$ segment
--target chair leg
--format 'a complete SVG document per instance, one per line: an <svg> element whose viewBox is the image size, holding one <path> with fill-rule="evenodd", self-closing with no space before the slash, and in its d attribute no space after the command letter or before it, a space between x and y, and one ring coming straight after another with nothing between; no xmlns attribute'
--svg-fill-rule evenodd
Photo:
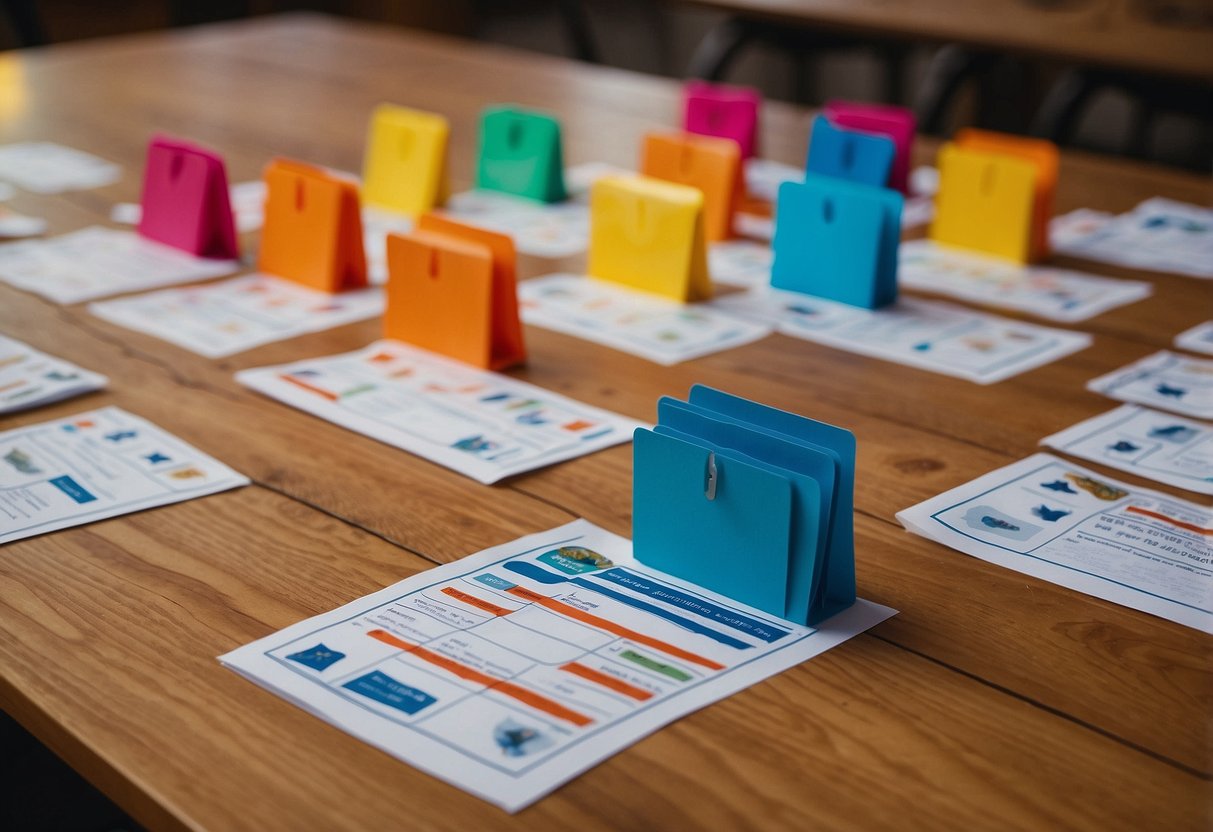
<svg viewBox="0 0 1213 832"><path fill-rule="evenodd" d="M1058 144L1072 143L1079 119L1099 84L1086 72L1070 70L1061 76L1045 95L1032 122L1030 133L1034 136L1047 139Z"/></svg>
<svg viewBox="0 0 1213 832"><path fill-rule="evenodd" d="M941 48L932 58L914 104L921 132L941 136L945 131L945 121L954 103L956 95L964 83L980 74L990 65L991 57L984 53L975 52L951 43Z"/></svg>
<svg viewBox="0 0 1213 832"><path fill-rule="evenodd" d="M36 8L34 0L3 0L3 7L8 16L20 47L30 47L46 45L49 41Z"/></svg>
<svg viewBox="0 0 1213 832"><path fill-rule="evenodd" d="M750 39L752 34L750 26L745 21L738 18L729 18L711 29L696 48L688 67L686 76L711 81L719 81L724 77L729 65L741 49Z"/></svg>
<svg viewBox="0 0 1213 832"><path fill-rule="evenodd" d="M567 35L573 47L574 55L578 60L597 64L601 63L600 54L592 32L583 2L579 0L558 0L556 6Z"/></svg>

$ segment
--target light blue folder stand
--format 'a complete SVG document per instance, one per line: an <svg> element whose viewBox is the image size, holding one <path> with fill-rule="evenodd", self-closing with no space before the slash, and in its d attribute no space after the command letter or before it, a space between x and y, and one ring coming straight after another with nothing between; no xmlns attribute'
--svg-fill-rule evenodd
<svg viewBox="0 0 1213 832"><path fill-rule="evenodd" d="M886 136L865 133L835 126L823 116L817 116L812 123L806 167L808 173L836 178L876 187L883 187L887 185L896 151L895 141Z"/></svg>
<svg viewBox="0 0 1213 832"><path fill-rule="evenodd" d="M779 617L802 624L814 624L849 606L855 600L853 522L855 440L850 432L697 385L686 402L664 397L659 403L657 427L636 430L634 449L634 551L638 561Z"/></svg>
<svg viewBox="0 0 1213 832"><path fill-rule="evenodd" d="M871 309L893 304L897 296L897 269L903 196L892 189L864 186L842 180L808 174L804 183L786 182L780 186L776 214L778 218L773 244L772 286Z"/></svg>

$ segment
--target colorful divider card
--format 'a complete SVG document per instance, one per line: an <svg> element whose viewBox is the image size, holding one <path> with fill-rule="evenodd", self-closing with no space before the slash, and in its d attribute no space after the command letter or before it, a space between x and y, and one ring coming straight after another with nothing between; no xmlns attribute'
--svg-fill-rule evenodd
<svg viewBox="0 0 1213 832"><path fill-rule="evenodd" d="M1194 358L1166 351L1160 351L1123 368L1088 382L1087 388L1118 400L1138 403L1206 419L1213 418L1213 360Z"/></svg>
<svg viewBox="0 0 1213 832"><path fill-rule="evenodd" d="M119 166L86 152L50 142L24 142L0 146L0 178L27 190L43 194L55 194L73 190L88 189L110 184L120 179L122 171Z"/></svg>
<svg viewBox="0 0 1213 832"><path fill-rule="evenodd" d="M662 726L824 652L895 614L894 610L862 600L813 629L777 619L696 586L647 569L632 558L631 542L580 520L427 571L327 613L309 619L219 657L225 665L324 720L410 764L514 813Z"/></svg>
<svg viewBox="0 0 1213 832"><path fill-rule="evenodd" d="M510 235L519 253L552 258L566 257L582 253L587 249L589 240L589 189L594 181L603 176L625 173L624 169L601 163L589 163L568 168L564 174L569 198L563 202L545 203L496 191L476 190L453 195L441 210L455 219Z"/></svg>
<svg viewBox="0 0 1213 832"><path fill-rule="evenodd" d="M1133 405L1124 405L1119 408L1088 420L1041 440L1041 444L1077 457L1101 463L1167 484L1205 494L1213 494L1213 426Z"/></svg>
<svg viewBox="0 0 1213 832"><path fill-rule="evenodd" d="M0 280L60 303L73 303L116 294L205 279L232 273L241 266L238 261L199 258L171 247L144 239L134 232L109 229L97 226L45 240L29 240L0 246Z"/></svg>
<svg viewBox="0 0 1213 832"><path fill-rule="evenodd" d="M747 193L751 196L774 204L777 199L778 188L784 181L803 182L805 178L805 169L769 160L753 158L746 161L744 169ZM902 229L908 229L927 224L934 215L934 195L938 185L938 170L924 166L915 169L910 178L910 194L904 202L901 217ZM735 219L736 232L744 236L765 240L772 240L774 233L774 220L769 216L763 216L742 212Z"/></svg>
<svg viewBox="0 0 1213 832"><path fill-rule="evenodd" d="M771 268L774 257L771 245L743 239L735 239L713 243L708 248L709 270L713 283L750 288L754 288L769 285L771 278Z"/></svg>
<svg viewBox="0 0 1213 832"><path fill-rule="evenodd" d="M230 186L230 203L234 216L236 229L240 234L260 230L264 220L264 205L266 194L266 186L263 180L256 180L237 183ZM110 221L127 225L137 225L140 221L142 214L141 206L137 203L118 203L111 208Z"/></svg>
<svg viewBox="0 0 1213 832"><path fill-rule="evenodd" d="M667 366L752 342L770 334L770 327L727 314L705 304L684 304L651 294L580 276L557 274L522 282L519 286L520 311L524 322L602 344Z"/></svg>
<svg viewBox="0 0 1213 832"><path fill-rule="evenodd" d="M904 287L947 295L974 302L1016 310L1057 321L1070 322L1085 320L1113 308L1140 300L1151 295L1152 285L1147 282L1107 278L1045 266L1024 266L995 258L959 251L924 239L901 243L897 281Z"/></svg>
<svg viewBox="0 0 1213 832"><path fill-rule="evenodd" d="M242 371L235 376L239 382L266 395L334 423L431 460L487 484L517 474L629 441L638 422L499 374L480 370L395 341L381 341L352 353Z"/></svg>
<svg viewBox="0 0 1213 832"><path fill-rule="evenodd" d="M1213 546L1213 511L1188 501L1111 480L1047 454L1036 454L899 513L896 518L909 530L980 559L1069 588L1213 634Z"/></svg>
<svg viewBox="0 0 1213 832"><path fill-rule="evenodd" d="M0 545L31 536L222 491L248 484L248 479L149 422L115 407L108 407L62 419L0 432Z"/></svg>
<svg viewBox="0 0 1213 832"><path fill-rule="evenodd" d="M743 317L767 323L782 333L841 349L984 384L997 382L1053 361L1091 345L1089 334L1050 328L976 312L946 303L902 297L895 305L873 311L793 292L767 289L722 296L712 305Z"/></svg>
<svg viewBox="0 0 1213 832"><path fill-rule="evenodd" d="M1213 209L1160 198L1145 200L1130 212L1117 216L1097 211L1081 210L1053 219L1050 229L1051 245L1057 253L1133 267L1213 279Z"/></svg>
<svg viewBox="0 0 1213 832"><path fill-rule="evenodd" d="M382 315L384 310L384 290L374 288L333 294L314 290L289 281L266 275L249 275L228 280L93 303L89 308L92 313L116 324L153 335L209 358L227 356L261 345Z"/></svg>
<svg viewBox="0 0 1213 832"><path fill-rule="evenodd" d="M38 351L24 343L0 334L0 413L6 413L51 403L103 388L108 381L105 376L85 370L69 362Z"/></svg>
<svg viewBox="0 0 1213 832"><path fill-rule="evenodd" d="M1183 332L1176 336L1174 342L1175 346L1190 351L1213 355L1213 321L1208 321Z"/></svg>

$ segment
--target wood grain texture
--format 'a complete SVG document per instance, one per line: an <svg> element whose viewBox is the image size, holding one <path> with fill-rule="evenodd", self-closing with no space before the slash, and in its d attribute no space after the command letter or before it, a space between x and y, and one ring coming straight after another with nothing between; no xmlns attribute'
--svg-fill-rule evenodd
<svg viewBox="0 0 1213 832"><path fill-rule="evenodd" d="M903 610L868 636L664 730L581 777L515 819L375 751L217 666L215 655L427 567L583 516L621 534L630 533L631 448L619 447L489 487L245 391L231 378L234 370L360 348L380 334L374 321L316 333L214 362L92 317L83 306L62 307L0 285L0 331L111 376L111 390L2 420L3 427L29 424L117 403L172 431L255 479L251 488L12 544L0 552L0 704L152 828L360 829L417 817L417 828L840 828L1204 828L1212 820L1213 639L1198 632L1003 570L900 531L894 512L1033 452L1040 437L1115 406L1082 388L1087 380L1166 346L1175 333L1209 317L1208 282L1072 262L1078 268L1154 282L1155 297L1076 326L1097 336L1093 348L998 385L983 387L778 336L670 369L549 331L527 328L531 361L512 375L592 404L651 421L657 398L702 382L854 429L859 440L856 525L860 594ZM382 99L440 111L452 119L451 174L457 188L469 183L479 108L502 100L543 107L562 118L569 160L631 164L641 134L676 121L678 90L673 82L411 33L310 17L289 17L50 49L12 57L25 79L20 104L0 122L0 142L53 138L125 164L122 183L59 197L16 196L13 208L47 217L55 234L104 220L113 201L136 199L145 141L157 129L189 136L224 152L234 182L255 177L271 155L282 154L350 170L358 169L367 114ZM1084 155L1065 155L1057 207L1121 211L1154 194L1208 204L1210 180ZM792 163L802 158L810 113L773 102L764 112L765 154ZM582 264L521 258L525 278ZM920 141L917 158L929 162L935 145Z"/></svg>
<svg viewBox="0 0 1213 832"><path fill-rule="evenodd" d="M879 0L681 0L686 3L742 15L861 36L946 42L1112 67L1208 80L1213 77L1213 61L1206 47L1212 35L1207 4L1200 1L1173 4L1133 3L1122 0L1072 0L1056 2L1025 0L985 0L979 3L958 3L947 0L911 0L907 2L883 2ZM1168 20L1162 17L1168 9L1184 11L1186 6L1189 20Z"/></svg>

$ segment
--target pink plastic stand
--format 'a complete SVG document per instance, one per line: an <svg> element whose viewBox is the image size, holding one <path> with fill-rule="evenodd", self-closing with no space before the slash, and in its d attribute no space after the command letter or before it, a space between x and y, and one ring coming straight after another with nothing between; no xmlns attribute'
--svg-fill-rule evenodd
<svg viewBox="0 0 1213 832"><path fill-rule="evenodd" d="M830 101L825 105L824 114L830 122L839 127L888 136L895 143L895 154L887 186L907 193L911 151L916 129L916 118L911 110L900 107L840 101Z"/></svg>
<svg viewBox="0 0 1213 832"><path fill-rule="evenodd" d="M686 132L732 139L739 144L743 161L756 156L759 112L762 101L762 95L753 88L711 84L700 81L691 81L684 86L684 128Z"/></svg>
<svg viewBox="0 0 1213 832"><path fill-rule="evenodd" d="M203 257L219 259L236 259L239 253L224 163L217 154L188 142L157 135L149 144L141 201L142 213L137 230L144 237Z"/></svg>

